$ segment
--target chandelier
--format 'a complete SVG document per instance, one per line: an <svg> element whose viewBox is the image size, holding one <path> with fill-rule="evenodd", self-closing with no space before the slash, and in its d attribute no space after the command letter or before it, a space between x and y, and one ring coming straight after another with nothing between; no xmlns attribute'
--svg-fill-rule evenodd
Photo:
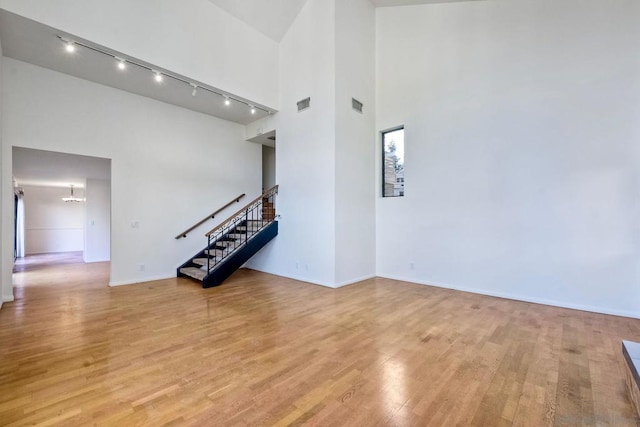
<svg viewBox="0 0 640 427"><path fill-rule="evenodd" d="M80 198L74 197L74 186L72 185L70 185L70 197L64 197L61 199L65 202L82 202L86 200L84 198Z"/></svg>

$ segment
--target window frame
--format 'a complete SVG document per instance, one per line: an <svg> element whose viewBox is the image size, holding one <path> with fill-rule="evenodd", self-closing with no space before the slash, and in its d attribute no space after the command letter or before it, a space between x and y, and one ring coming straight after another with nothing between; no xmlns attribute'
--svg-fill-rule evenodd
<svg viewBox="0 0 640 427"><path fill-rule="evenodd" d="M402 194L396 195L385 195L385 137L387 134L401 130L405 130L405 125L399 125L394 127L393 127L380 131L381 155L381 194L380 192L382 198L391 198L404 197L405 193L403 190ZM404 150L404 141L403 139L403 152ZM404 157L403 159L403 168L404 166ZM403 188L404 186L404 178L403 180Z"/></svg>

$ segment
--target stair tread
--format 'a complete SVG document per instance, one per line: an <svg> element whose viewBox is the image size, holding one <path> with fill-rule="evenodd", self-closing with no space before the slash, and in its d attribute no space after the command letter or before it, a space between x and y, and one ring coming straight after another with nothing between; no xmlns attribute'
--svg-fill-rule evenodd
<svg viewBox="0 0 640 427"><path fill-rule="evenodd" d="M207 272L200 269L201 268L193 267L186 267L180 269L180 272L186 275L196 279L202 281L207 274Z"/></svg>
<svg viewBox="0 0 640 427"><path fill-rule="evenodd" d="M191 260L192 263L197 264L201 266L206 266L209 259L212 266L213 265L215 261L215 258L195 258Z"/></svg>

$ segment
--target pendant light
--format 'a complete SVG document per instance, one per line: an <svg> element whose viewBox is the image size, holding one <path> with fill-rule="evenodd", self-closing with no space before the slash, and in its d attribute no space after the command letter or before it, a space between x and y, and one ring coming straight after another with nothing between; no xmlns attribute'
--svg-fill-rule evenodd
<svg viewBox="0 0 640 427"><path fill-rule="evenodd" d="M85 199L81 198L74 197L74 186L72 185L70 185L70 197L64 197L61 199L65 202L83 202L84 200Z"/></svg>

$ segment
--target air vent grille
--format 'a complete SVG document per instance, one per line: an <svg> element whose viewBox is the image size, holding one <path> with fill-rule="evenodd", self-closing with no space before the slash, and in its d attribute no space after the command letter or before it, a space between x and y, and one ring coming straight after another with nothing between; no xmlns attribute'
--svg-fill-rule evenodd
<svg viewBox="0 0 640 427"><path fill-rule="evenodd" d="M297 101L297 106L298 112L308 109L310 106L310 97L307 98L302 100L298 102Z"/></svg>
<svg viewBox="0 0 640 427"><path fill-rule="evenodd" d="M360 113L364 112L363 111L363 104L359 101L354 98L352 98L352 108L356 111Z"/></svg>

